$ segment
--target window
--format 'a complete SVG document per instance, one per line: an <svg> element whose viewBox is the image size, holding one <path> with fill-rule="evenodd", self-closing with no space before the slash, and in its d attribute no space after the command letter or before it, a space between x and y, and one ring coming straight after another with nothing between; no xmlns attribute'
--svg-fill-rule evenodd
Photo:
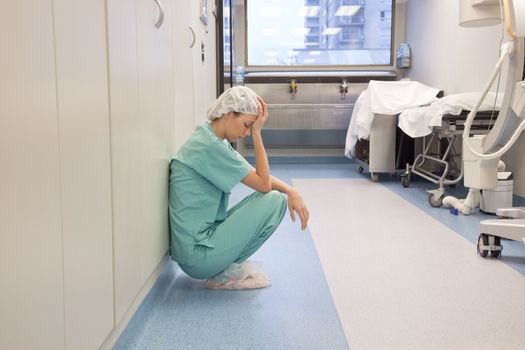
<svg viewBox="0 0 525 350"><path fill-rule="evenodd" d="M247 0L247 66L325 66L336 65L341 66L364 65L390 65L392 53L392 16L393 0Z"/></svg>

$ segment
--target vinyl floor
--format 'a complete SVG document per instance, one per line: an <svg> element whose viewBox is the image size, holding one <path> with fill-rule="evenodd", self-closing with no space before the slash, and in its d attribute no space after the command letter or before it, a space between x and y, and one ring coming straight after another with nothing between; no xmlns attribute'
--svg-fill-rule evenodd
<svg viewBox="0 0 525 350"><path fill-rule="evenodd" d="M309 230L303 231L287 217L269 240L251 259L260 262L272 281L271 288L250 291L210 291L205 289L204 281L190 279L173 263L169 263L115 345L114 349L306 349L318 350L357 349L525 349L525 247L521 242L505 241L502 259L484 259L476 255L477 226L480 220L489 217L478 211L469 216L452 216L446 209L429 207L426 190L435 188L434 184L413 179L410 188L403 188L397 177L381 174L379 183L372 183L366 174L358 174L350 161L272 164L272 174L299 188L308 204L311 215ZM241 184L232 191L231 205L251 192ZM467 190L459 187L448 191L461 197Z"/></svg>

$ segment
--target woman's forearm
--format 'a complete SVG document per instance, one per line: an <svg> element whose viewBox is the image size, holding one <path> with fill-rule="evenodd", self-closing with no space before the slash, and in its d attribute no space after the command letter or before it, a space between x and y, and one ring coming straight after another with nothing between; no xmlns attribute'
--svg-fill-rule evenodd
<svg viewBox="0 0 525 350"><path fill-rule="evenodd" d="M252 136L254 144L255 162L256 173L260 176L262 182L266 183L269 187L271 185L270 170L268 161L260 130L252 130Z"/></svg>
<svg viewBox="0 0 525 350"><path fill-rule="evenodd" d="M271 185L272 189L276 190L283 193L289 194L297 190L293 187L285 183L279 179L275 177L270 175L271 181Z"/></svg>

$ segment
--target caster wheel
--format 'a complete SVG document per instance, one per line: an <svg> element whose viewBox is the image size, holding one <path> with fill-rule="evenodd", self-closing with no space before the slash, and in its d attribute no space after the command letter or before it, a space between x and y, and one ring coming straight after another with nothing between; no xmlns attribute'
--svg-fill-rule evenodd
<svg viewBox="0 0 525 350"><path fill-rule="evenodd" d="M434 194L431 193L428 197L428 201L431 206L435 208L441 207L442 205L442 197L441 197L437 199L434 198Z"/></svg>
<svg viewBox="0 0 525 350"><path fill-rule="evenodd" d="M371 173L371 178L372 182L378 182L379 178L379 175L376 173Z"/></svg>
<svg viewBox="0 0 525 350"><path fill-rule="evenodd" d="M410 179L409 175L402 175L401 178L401 183L403 187L408 188L410 185Z"/></svg>
<svg viewBox="0 0 525 350"><path fill-rule="evenodd" d="M491 257L495 258L499 258L501 255L501 250L491 250L490 253ZM501 245L501 241L500 237L494 236L494 244L495 246L499 246Z"/></svg>
<svg viewBox="0 0 525 350"><path fill-rule="evenodd" d="M477 245L477 251L480 256L484 258L487 257L489 251L485 249L482 248L482 246L487 246L488 244L488 235L483 233L479 235Z"/></svg>
<svg viewBox="0 0 525 350"><path fill-rule="evenodd" d="M364 170L362 166L357 166L356 170L359 174L363 173L363 169Z"/></svg>

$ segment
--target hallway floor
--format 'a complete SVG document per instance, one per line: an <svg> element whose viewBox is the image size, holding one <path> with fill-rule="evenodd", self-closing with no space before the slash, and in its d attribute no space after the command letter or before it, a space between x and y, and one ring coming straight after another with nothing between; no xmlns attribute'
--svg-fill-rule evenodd
<svg viewBox="0 0 525 350"><path fill-rule="evenodd" d="M270 288L248 291L208 291L205 282L188 278L173 262L169 263L117 342L114 349L349 349L521 349L525 347L525 339L522 331L525 320L525 248L521 242L505 241L502 259L484 259L476 255L475 245L479 220L490 217L477 211L471 216L456 216L441 208L428 206L426 189L433 189L435 185L414 179L410 188L403 188L396 177L381 174L380 183L372 183L365 174L358 174L350 161L331 163L293 164L271 164L272 174L301 189L311 213L309 229L304 232L286 216L278 230L251 260L260 262L272 281ZM252 191L243 186L237 186L232 193L231 205ZM464 196L465 188L455 188L454 195Z"/></svg>

